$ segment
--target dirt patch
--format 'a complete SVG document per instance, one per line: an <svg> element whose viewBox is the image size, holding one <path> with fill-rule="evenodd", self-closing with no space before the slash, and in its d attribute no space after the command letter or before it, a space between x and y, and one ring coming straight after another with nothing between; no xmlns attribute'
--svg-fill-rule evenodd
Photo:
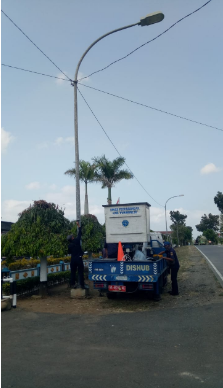
<svg viewBox="0 0 223 388"><path fill-rule="evenodd" d="M178 278L179 289L180 295L173 297L166 292L171 289L170 276L168 276L168 282L163 292L161 301L157 302L153 301L152 298L144 294L134 295L136 294L122 294L117 300L108 300L105 293L101 298L97 290L93 290L93 283L87 280L86 282L90 288L90 297L83 299L70 299L70 290L67 285L61 285L49 290L49 296L45 299L40 299L32 297L18 298L17 307L34 312L41 312L61 314L94 314L99 315L113 313L141 311L159 309L206 305L213 303L223 303L223 289L217 279L212 272L200 252L193 246L188 246L176 249L177 254L180 262L180 268Z"/></svg>

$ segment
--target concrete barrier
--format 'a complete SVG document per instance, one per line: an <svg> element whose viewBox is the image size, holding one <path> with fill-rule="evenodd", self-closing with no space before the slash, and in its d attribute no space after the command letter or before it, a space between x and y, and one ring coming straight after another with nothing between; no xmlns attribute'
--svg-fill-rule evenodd
<svg viewBox="0 0 223 388"><path fill-rule="evenodd" d="M4 310L10 310L12 306L12 300L9 296L9 298L5 299L7 298L2 299L1 302L1 311Z"/></svg>

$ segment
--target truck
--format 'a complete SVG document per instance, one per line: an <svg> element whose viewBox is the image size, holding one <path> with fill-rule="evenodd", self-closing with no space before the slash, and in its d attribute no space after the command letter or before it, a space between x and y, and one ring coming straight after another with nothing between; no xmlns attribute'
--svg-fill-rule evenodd
<svg viewBox="0 0 223 388"><path fill-rule="evenodd" d="M120 293L133 293L139 291L145 292L153 294L155 300L160 300L160 294L167 281L167 277L169 270L167 262L159 253L164 251L163 241L160 233L150 232L150 206L147 202L133 203L110 205L103 205L105 214L106 240L107 243L118 244L122 247L123 256L120 261L118 258L106 259L95 259L90 261L88 266L89 272L89 280L93 281L94 288L102 292L106 292L108 299L115 298Z"/></svg>
<svg viewBox="0 0 223 388"><path fill-rule="evenodd" d="M199 243L199 245L206 245L207 243L207 238L206 237L202 235L200 238Z"/></svg>

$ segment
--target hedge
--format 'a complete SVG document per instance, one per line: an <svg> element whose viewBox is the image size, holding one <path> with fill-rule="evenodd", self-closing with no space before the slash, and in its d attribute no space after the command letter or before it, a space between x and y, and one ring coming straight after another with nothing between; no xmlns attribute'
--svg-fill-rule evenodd
<svg viewBox="0 0 223 388"><path fill-rule="evenodd" d="M20 269L36 268L38 263L39 265L40 263L40 259L30 259L30 260L23 258L24 259L17 260L11 263L7 266L7 262L5 260L0 264L3 269L6 265L11 271L22 270ZM71 261L71 257L69 256L65 256L67 257L55 258L51 257L47 258L47 264L50 265L54 265L59 264L61 260L65 263L69 263ZM96 253L93 253L92 256L94 258L98 258L100 254ZM83 255L83 259L86 260L88 259L88 255Z"/></svg>
<svg viewBox="0 0 223 388"><path fill-rule="evenodd" d="M39 287L40 283L40 278L41 277L38 276L34 277L22 280L16 282L16 292L18 295L26 292L31 291L35 288ZM47 284L48 286L58 282L68 282L70 279L70 271L65 271L53 274L48 274L47 279ZM3 294L6 295L10 295L10 283L3 283L2 288Z"/></svg>

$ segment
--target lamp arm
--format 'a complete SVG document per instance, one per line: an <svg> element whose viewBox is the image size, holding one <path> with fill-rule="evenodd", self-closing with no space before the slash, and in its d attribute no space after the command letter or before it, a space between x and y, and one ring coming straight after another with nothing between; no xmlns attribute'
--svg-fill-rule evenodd
<svg viewBox="0 0 223 388"><path fill-rule="evenodd" d="M127 26L116 29L109 32L100 37L91 44L87 49L82 56L79 61L76 69L74 82L77 82L77 78L79 69L82 62L84 58L91 48L98 42L107 36L119 31L130 28L132 27L140 24L140 22L138 22Z"/></svg>

